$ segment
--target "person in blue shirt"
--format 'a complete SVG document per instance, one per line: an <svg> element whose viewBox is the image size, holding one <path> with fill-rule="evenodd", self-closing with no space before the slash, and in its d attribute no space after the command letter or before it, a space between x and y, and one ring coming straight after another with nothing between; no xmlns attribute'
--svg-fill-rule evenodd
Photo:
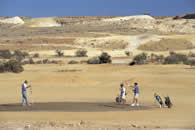
<svg viewBox="0 0 195 130"><path fill-rule="evenodd" d="M139 106L138 100L139 96L139 88L138 83L134 83L133 91L134 95L133 102L131 105L132 106L136 106L134 105Z"/></svg>
<svg viewBox="0 0 195 130"><path fill-rule="evenodd" d="M25 106L25 101L26 103L26 104L30 106L30 105L27 98L27 88L31 87L31 85L28 85L28 81L26 79L22 85L22 105Z"/></svg>

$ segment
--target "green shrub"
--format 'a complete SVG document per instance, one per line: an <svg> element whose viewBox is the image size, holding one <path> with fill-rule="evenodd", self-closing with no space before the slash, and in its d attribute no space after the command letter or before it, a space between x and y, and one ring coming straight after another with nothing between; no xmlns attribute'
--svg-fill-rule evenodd
<svg viewBox="0 0 195 130"><path fill-rule="evenodd" d="M80 49L76 51L75 54L77 57L87 57L87 50L85 49Z"/></svg>
<svg viewBox="0 0 195 130"><path fill-rule="evenodd" d="M10 51L8 50L0 50L0 58L6 59L10 59L12 55Z"/></svg>

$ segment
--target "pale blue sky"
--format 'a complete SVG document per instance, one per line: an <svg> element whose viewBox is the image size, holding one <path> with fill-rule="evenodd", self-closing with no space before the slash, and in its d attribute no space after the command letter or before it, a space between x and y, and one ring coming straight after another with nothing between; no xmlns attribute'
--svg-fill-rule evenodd
<svg viewBox="0 0 195 130"><path fill-rule="evenodd" d="M38 17L61 16L102 16L106 15L119 16L136 15L141 14L148 13L154 16L170 16L183 14L190 13L195 13L195 0L0 0L0 16L21 16Z"/></svg>

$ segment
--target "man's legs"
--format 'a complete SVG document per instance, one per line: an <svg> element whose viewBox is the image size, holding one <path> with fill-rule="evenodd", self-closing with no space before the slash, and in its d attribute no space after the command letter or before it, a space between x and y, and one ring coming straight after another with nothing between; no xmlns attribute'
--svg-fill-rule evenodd
<svg viewBox="0 0 195 130"><path fill-rule="evenodd" d="M27 98L26 93L23 93L23 97L22 104L24 105L25 100L26 102L26 104L29 105L28 99Z"/></svg>
<svg viewBox="0 0 195 130"><path fill-rule="evenodd" d="M138 99L138 94L135 94L133 100L133 104L132 102L131 106L135 106L135 105L139 106Z"/></svg>

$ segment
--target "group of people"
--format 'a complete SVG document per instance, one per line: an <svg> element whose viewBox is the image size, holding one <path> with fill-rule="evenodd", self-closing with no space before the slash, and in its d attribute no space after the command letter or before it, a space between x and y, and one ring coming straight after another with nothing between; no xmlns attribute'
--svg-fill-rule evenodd
<svg viewBox="0 0 195 130"><path fill-rule="evenodd" d="M31 86L32 85L28 85L28 81L26 79L22 85L22 105L25 106L27 104L29 107L30 105L29 101L28 103L27 94L27 88L30 88ZM131 106L139 106L138 100L139 96L139 88L138 83L134 83L134 86L128 85L128 83L125 83L127 86L133 89L134 96L133 97L133 104L132 102ZM126 103L126 93L127 95L126 90L124 84L122 84L124 83L120 84L120 95L121 103L124 104Z"/></svg>
<svg viewBox="0 0 195 130"><path fill-rule="evenodd" d="M138 83L134 83L134 86L128 85L128 83L126 82L124 83L128 86L126 87L130 87L133 91L133 104L132 102L131 106L139 106L138 97L139 99L139 88ZM126 102L126 95L127 95L125 87L123 83L121 84L120 85L120 94L121 104L125 104Z"/></svg>

